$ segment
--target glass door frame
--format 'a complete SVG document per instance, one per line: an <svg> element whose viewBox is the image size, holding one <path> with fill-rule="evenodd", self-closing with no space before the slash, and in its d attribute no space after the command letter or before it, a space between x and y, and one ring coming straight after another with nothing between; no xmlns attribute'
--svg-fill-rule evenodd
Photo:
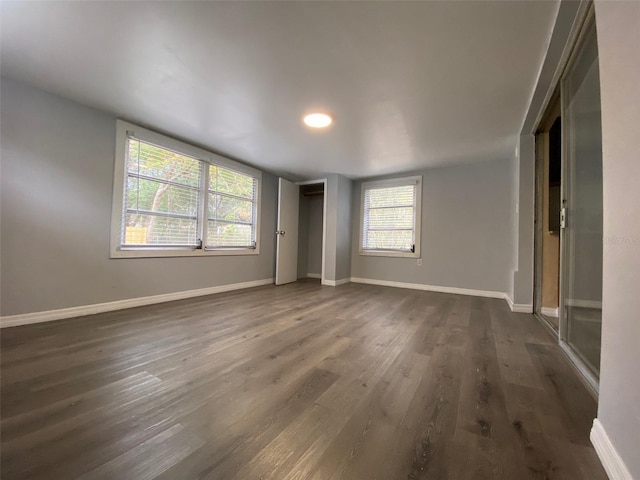
<svg viewBox="0 0 640 480"><path fill-rule="evenodd" d="M559 297L559 329L558 333L559 344L582 375L596 397L598 396L599 384L599 379L580 353L570 345L568 337L569 333L568 319L566 313L566 291L569 273L566 267L568 257L567 238L566 228L560 227L560 274ZM561 198L561 208L565 208L568 195L569 168L568 161L568 143L567 139L568 117L566 110L566 87L567 79L585 45L586 38L595 27L595 12L592 4L581 27L575 44L560 80L561 119L562 125Z"/></svg>
<svg viewBox="0 0 640 480"><path fill-rule="evenodd" d="M592 2L585 10L580 22L575 26L570 53L561 68L561 72L556 84L550 90L549 96L534 134L535 142L534 165L534 226L533 313L554 338L557 338L558 343L580 375L591 394L598 400L599 379L579 352L572 348L568 340L568 328L565 307L566 272L565 263L567 253L565 229L560 229L559 267L558 318L558 331L542 316L542 243L543 227L542 223L543 203L542 183L544 174L542 148L548 148L543 136L554 106L554 102L558 102L560 107L562 137L561 154L561 207L563 206L567 191L567 118L565 106L566 93L565 89L566 80L577 60L589 33L595 26L595 10Z"/></svg>

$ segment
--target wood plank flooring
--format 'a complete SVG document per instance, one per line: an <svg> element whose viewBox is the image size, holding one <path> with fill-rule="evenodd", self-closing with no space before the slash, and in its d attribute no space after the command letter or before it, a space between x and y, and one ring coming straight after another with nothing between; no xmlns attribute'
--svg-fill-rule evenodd
<svg viewBox="0 0 640 480"><path fill-rule="evenodd" d="M588 438L597 405L576 376L557 345L533 316L510 313L505 301L357 284L326 288L313 280L277 287L271 286L85 317L1 330L1 471L3 479L273 479L278 480L445 479L607 479Z"/></svg>

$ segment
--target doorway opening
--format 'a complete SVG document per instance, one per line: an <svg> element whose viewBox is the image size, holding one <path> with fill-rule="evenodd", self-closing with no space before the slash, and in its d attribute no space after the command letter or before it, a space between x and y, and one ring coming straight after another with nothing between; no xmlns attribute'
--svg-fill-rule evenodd
<svg viewBox="0 0 640 480"><path fill-rule="evenodd" d="M324 182L316 183L305 183L300 185L298 245L298 279L311 278L322 282L323 276L323 256L324 234L325 187Z"/></svg>
<svg viewBox="0 0 640 480"><path fill-rule="evenodd" d="M535 243L536 257L534 311L557 334L559 330L560 280L560 241L562 138L560 98L559 90L553 98L536 135L536 228Z"/></svg>

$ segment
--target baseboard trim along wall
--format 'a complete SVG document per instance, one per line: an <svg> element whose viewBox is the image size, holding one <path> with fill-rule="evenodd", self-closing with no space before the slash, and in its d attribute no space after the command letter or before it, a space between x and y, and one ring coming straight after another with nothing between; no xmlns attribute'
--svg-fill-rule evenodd
<svg viewBox="0 0 640 480"><path fill-rule="evenodd" d="M0 317L0 328L17 326L90 315L129 308L154 304L243 289L266 285L275 283L273 278L245 282L151 296L128 299L104 303L22 314ZM462 288L389 281L364 278L352 277L338 280L324 280L321 284L329 286L339 286L349 282L418 290L502 299L506 300L511 310L518 313L533 313L533 305L521 304L514 304L509 295L503 292L479 290ZM320 278L313 276L317 274L306 274L311 278Z"/></svg>
<svg viewBox="0 0 640 480"><path fill-rule="evenodd" d="M319 273L307 273L307 278L321 279L321 274Z"/></svg>
<svg viewBox="0 0 640 480"><path fill-rule="evenodd" d="M544 315L551 317L558 318L559 312L559 308L541 307L541 313Z"/></svg>
<svg viewBox="0 0 640 480"><path fill-rule="evenodd" d="M476 296L494 298L506 299L507 295L503 292L468 289L455 287L449 287L421 284L399 282L373 279L352 277L350 282L384 286L437 292Z"/></svg>
<svg viewBox="0 0 640 480"><path fill-rule="evenodd" d="M602 464L607 474L611 480L634 480L624 462L617 452L600 421L596 418L594 421L590 436L591 441Z"/></svg>
<svg viewBox="0 0 640 480"><path fill-rule="evenodd" d="M346 279L334 280L324 280L321 285L332 286L337 286L342 285L354 280L349 278L344 278Z"/></svg>
<svg viewBox="0 0 640 480"><path fill-rule="evenodd" d="M97 304L80 306L54 310L29 313L0 317L0 328L4 328L83 316L136 307L214 294L272 284L274 283L274 277L265 279L185 291L115 301Z"/></svg>
<svg viewBox="0 0 640 480"><path fill-rule="evenodd" d="M531 304L514 304L512 299L506 294L505 293L505 298L512 312L517 313L525 313L532 314L533 312L533 305Z"/></svg>

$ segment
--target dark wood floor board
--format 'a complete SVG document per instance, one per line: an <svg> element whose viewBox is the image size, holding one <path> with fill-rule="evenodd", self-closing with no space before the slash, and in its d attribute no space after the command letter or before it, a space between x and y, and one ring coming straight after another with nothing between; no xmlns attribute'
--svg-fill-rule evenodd
<svg viewBox="0 0 640 480"><path fill-rule="evenodd" d="M493 309L492 314L492 325L497 353L502 377L505 381L542 390L543 386L539 374L528 353L525 343L525 330L522 325L510 318L510 313L503 310ZM540 332L540 337L547 339L544 332Z"/></svg>
<svg viewBox="0 0 640 480"><path fill-rule="evenodd" d="M121 479L152 480L202 446L204 441L180 425L176 424L157 435L95 469L78 477L83 480L107 480L115 478Z"/></svg>
<svg viewBox="0 0 640 480"><path fill-rule="evenodd" d="M249 461L281 432L293 420L307 411L318 396L336 380L337 376L333 373L314 369L298 382L290 384L290 388L283 388L278 396L283 395L282 402L269 402L270 408L266 411L257 412L246 409L244 418L223 431L216 428L212 421L206 428L208 437L213 439L193 454L193 458L184 465L178 465L164 474L161 478L168 480L184 478L231 478L238 469Z"/></svg>
<svg viewBox="0 0 640 480"><path fill-rule="evenodd" d="M554 400L549 402L547 412L552 411L557 418L562 418L571 442L590 446L589 435L591 424L583 421L584 418L595 418L597 411L597 406L581 382L576 376L568 361L556 347L544 345L528 343L527 348L537 368L546 393L548 398Z"/></svg>
<svg viewBox="0 0 640 480"><path fill-rule="evenodd" d="M237 415L241 412L248 402L263 400L268 396L269 390L276 388L276 382L282 379L282 386L291 377L304 373L304 370L293 368L301 365L307 359L311 365L332 354L336 354L346 343L346 339L324 343L325 349L317 349L313 343L305 344L304 339L298 339L291 344L288 353L281 343L265 343L268 347L263 356L240 358L241 362L236 365L235 369L223 372L218 377L204 379L213 363L204 359L199 367L190 367L187 374L174 379L166 377L174 385L169 392L156 392L155 396L165 400L160 404L152 404L147 408L138 408L138 423L157 430L160 425L169 425L198 410L212 410L225 422L219 426L226 431ZM106 448L103 443L113 435L113 429L119 427L121 437L126 438L128 410L120 411L110 410L107 417L96 416L95 431L104 427L102 434L95 432L92 439L85 443L86 457L91 456L94 463L105 459L106 454L114 455L131 447L127 441L118 441L118 448ZM326 337L331 338L333 331L349 330L352 325L336 324L335 328L327 332ZM262 395L258 398L246 392L248 385ZM58 428L57 432L61 434L74 423L67 422L63 428ZM65 448L65 442L57 438L56 449ZM215 388L215 384L224 384L228 391ZM156 410L162 411L162 419L157 418ZM269 351L280 353L268 355ZM97 409L96 414L102 411Z"/></svg>
<svg viewBox="0 0 640 480"><path fill-rule="evenodd" d="M361 403L324 452L316 461L299 462L286 479L377 478L382 478L378 458L388 457L389 445L387 441L398 434L397 430L407 411L410 402L423 376L428 373L429 357L411 352L400 355Z"/></svg>
<svg viewBox="0 0 640 480"><path fill-rule="evenodd" d="M597 407L546 330L531 315L513 314L502 300L356 284L330 288L310 279L279 287L267 286L79 318L6 329L0 333L1 385L1 474L3 479L213 479L217 480L257 478L282 480L431 479L606 479L587 436Z"/></svg>
<svg viewBox="0 0 640 480"><path fill-rule="evenodd" d="M141 372L115 382L107 384L93 390L88 390L79 395L63 400L54 402L33 410L7 418L2 423L3 441L15 440L26 432L40 431L64 422L68 422L75 417L86 415L94 416L99 409L109 409L113 403L123 404L124 396L131 396L142 395L153 390L162 380L146 372ZM33 439L24 441L33 444ZM86 421L82 418L80 422Z"/></svg>
<svg viewBox="0 0 640 480"><path fill-rule="evenodd" d="M400 424L392 449L391 455L395 460L393 470L381 470L387 475L380 478L409 478L413 479L432 478L447 478L446 448L451 442L455 433L457 406L459 397L460 381L464 358L464 348L459 346L450 346L443 342L436 345L430 358L428 374L423 376L405 416Z"/></svg>
<svg viewBox="0 0 640 480"><path fill-rule="evenodd" d="M467 336L467 345L461 381L460 400L458 404L457 423L457 432L468 432L481 437L494 439L500 444L506 445L510 442L512 430L508 420L504 397L503 384L500 371L498 357L493 337L491 317L487 310L473 309L470 316L470 323Z"/></svg>

